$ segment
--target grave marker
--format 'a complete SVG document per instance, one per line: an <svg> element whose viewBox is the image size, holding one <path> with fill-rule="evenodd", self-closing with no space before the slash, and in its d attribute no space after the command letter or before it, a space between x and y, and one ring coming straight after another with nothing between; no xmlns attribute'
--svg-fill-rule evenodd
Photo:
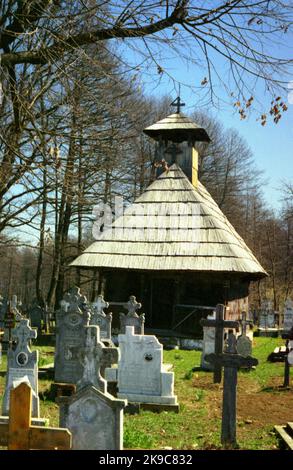
<svg viewBox="0 0 293 470"><path fill-rule="evenodd" d="M129 300L124 306L129 312L125 315L124 313L120 313L120 330L121 334L125 334L127 326L133 326L135 330L135 334L144 335L144 330L145 316L144 314L138 315L136 311L142 307L141 303L138 303L135 296L130 296Z"/></svg>
<svg viewBox="0 0 293 470"><path fill-rule="evenodd" d="M8 444L8 450L27 450L31 449L48 450L63 450L71 448L71 434L67 429L63 429L50 427L31 426L32 389L28 384L23 382L19 386L11 388L10 397L10 402L9 423L0 424L0 436L1 444Z"/></svg>
<svg viewBox="0 0 293 470"><path fill-rule="evenodd" d="M112 313L105 315L104 308L109 308L109 303L105 301L102 295L99 295L95 301L92 305L93 311L90 321L90 325L95 325L99 326L100 330L100 338L103 340L111 340L111 333Z"/></svg>
<svg viewBox="0 0 293 470"><path fill-rule="evenodd" d="M239 325L237 321L230 321L224 320L225 306L219 303L216 307L216 317L214 320L210 319L201 319L200 323L202 326L213 327L215 328L215 354L217 355L223 353L223 344L224 328L238 328ZM214 365L214 383L220 383L222 375L222 367L217 361Z"/></svg>
<svg viewBox="0 0 293 470"><path fill-rule="evenodd" d="M246 319L246 312L242 312L242 316L240 321L239 322L241 326L241 335L237 337L237 353L245 357L251 356L252 352L252 342L248 336L247 335L247 325L252 324L252 322Z"/></svg>
<svg viewBox="0 0 293 470"><path fill-rule="evenodd" d="M230 330L228 336L228 344L227 349L224 353L216 354L211 354L206 357L206 360L220 367L224 367L223 401L222 410L222 418L221 441L224 446L230 446L234 447L237 445L236 436L236 407L237 373L238 369L243 366L248 367L256 366L259 363L257 359L250 357L244 357L238 354L236 348L236 338L232 330Z"/></svg>
<svg viewBox="0 0 293 470"><path fill-rule="evenodd" d="M29 320L23 318L12 332L12 339L17 341L16 347L14 349L10 348L7 355L7 371L5 391L2 406L2 411L3 415L9 415L9 407L10 391L15 380L27 380L31 385L33 393L32 417L39 417L38 379L38 351L31 351L29 347L30 340L37 337L37 333L36 330L31 329L29 325Z"/></svg>

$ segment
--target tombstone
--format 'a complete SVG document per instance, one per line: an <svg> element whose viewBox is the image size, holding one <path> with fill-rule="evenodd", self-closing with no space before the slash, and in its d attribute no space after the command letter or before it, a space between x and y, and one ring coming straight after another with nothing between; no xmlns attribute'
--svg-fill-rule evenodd
<svg viewBox="0 0 293 470"><path fill-rule="evenodd" d="M34 303L28 313L29 319L30 317L30 322L31 326L37 328L39 334L41 333L42 325L43 311L42 307L38 305L37 300L35 300Z"/></svg>
<svg viewBox="0 0 293 470"><path fill-rule="evenodd" d="M104 308L109 308L109 303L104 301L103 295L99 295L95 301L92 305L93 310L90 321L90 325L94 325L99 326L100 330L100 336L101 340L105 340L110 341L111 339L111 333L112 313L105 315Z"/></svg>
<svg viewBox="0 0 293 470"><path fill-rule="evenodd" d="M8 450L27 450L31 449L36 450L63 450L71 448L71 433L66 429L47 427L42 426L40 419L37 426L33 424L35 420L31 420L31 414L32 398L33 392L29 384L25 382L19 383L14 381L10 394L10 403L9 418L8 422L5 420L0 422L0 446L8 446Z"/></svg>
<svg viewBox="0 0 293 470"><path fill-rule="evenodd" d="M120 359L118 365L117 377L118 383L118 390L117 397L122 398L135 403L146 403L162 405L177 405L177 396L174 395L174 372L167 372L163 362L163 347L155 336L147 335L135 335L133 326L126 326L126 334L119 334Z"/></svg>
<svg viewBox="0 0 293 470"><path fill-rule="evenodd" d="M286 342L286 355L285 359L284 376L284 381L283 386L285 387L289 387L290 385L290 368L293 364L293 327L292 327L286 336L287 337Z"/></svg>
<svg viewBox="0 0 293 470"><path fill-rule="evenodd" d="M14 330L12 330L12 339L16 340L17 342L15 349L9 349L7 356L7 371L5 391L3 399L2 410L3 415L9 415L9 403L10 391L15 381L19 380L24 381L28 381L32 388L33 397L32 408L32 417L39 417L38 379L38 351L30 351L29 344L30 340L37 337L37 333L36 330L31 329L29 325L29 320L25 319L22 319Z"/></svg>
<svg viewBox="0 0 293 470"><path fill-rule="evenodd" d="M217 304L216 309L216 315L215 319L201 319L200 324L204 327L213 327L215 330L215 354L221 354L223 351L224 329L227 328L238 328L239 325L237 321L230 321L224 319L225 311L225 306L221 304ZM222 369L219 363L214 363L214 383L220 383L222 375Z"/></svg>
<svg viewBox="0 0 293 470"><path fill-rule="evenodd" d="M241 335L237 337L237 353L245 357L251 356L252 352L252 343L251 339L247 336L247 325L252 323L246 319L246 312L244 312L243 311L241 320L239 322L241 326Z"/></svg>
<svg viewBox="0 0 293 470"><path fill-rule="evenodd" d="M4 327L4 320L6 315L7 307L7 300L2 297L2 295L0 295L0 328L3 329Z"/></svg>
<svg viewBox="0 0 293 470"><path fill-rule="evenodd" d="M224 353L216 354L211 354L206 356L206 360L214 364L218 363L220 367L224 367L223 401L222 410L222 418L221 441L224 446L235 447L237 446L236 435L236 404L237 376L237 372L240 367L248 367L250 368L258 364L258 360L251 357L244 357L238 354L236 348L236 338L232 330L230 330L228 336L228 342L226 351Z"/></svg>
<svg viewBox="0 0 293 470"><path fill-rule="evenodd" d="M101 370L105 363L109 365L113 362L118 360L118 350L111 348L106 348L100 340L99 335L99 326L91 325L86 328L86 345L84 353L84 367L82 379L77 383L77 393L69 397L60 397L58 401L60 408L60 426L66 427L71 431L73 440L73 449L78 450L121 450L123 447L123 411L127 401L115 398L107 392L107 386L106 382L101 375Z"/></svg>
<svg viewBox="0 0 293 470"><path fill-rule="evenodd" d="M55 372L55 382L76 384L81 378L83 374L82 355L86 337L86 331L84 327L88 325L90 318L89 314L85 306L86 298L80 294L79 288L74 288L64 296L64 301L68 304L64 309L63 305L56 315L56 344L54 364Z"/></svg>
<svg viewBox="0 0 293 470"><path fill-rule="evenodd" d="M201 367L203 370L212 371L213 369L213 365L205 360L205 356L208 354L216 352L215 351L215 328L210 326L204 326L203 329L203 347L201 357ZM215 320L216 316L216 312L214 311L206 317L209 320Z"/></svg>
<svg viewBox="0 0 293 470"><path fill-rule="evenodd" d="M85 343L82 348L81 352L82 374L81 378L77 383L77 390L90 384L96 387L104 393L107 391L106 385L106 381L103 379L105 368L117 363L119 359L119 352L118 348L112 347L106 347L101 341L99 327L94 325L85 326L86 337L85 338Z"/></svg>
<svg viewBox="0 0 293 470"><path fill-rule="evenodd" d="M271 328L275 328L275 315L274 311L272 307L272 301L268 300L263 300L261 306L261 310L259 323L259 327L263 329Z"/></svg>
<svg viewBox="0 0 293 470"><path fill-rule="evenodd" d="M125 315L124 313L120 313L120 333L125 334L127 326L134 326L135 334L144 335L144 330L145 316L144 314L138 315L136 311L142 307L141 303L138 303L135 296L130 296L129 300L124 306L129 312Z"/></svg>
<svg viewBox="0 0 293 470"><path fill-rule="evenodd" d="M285 332L290 331L293 326L293 302L291 299L287 299L285 303L284 310L284 314L283 329Z"/></svg>

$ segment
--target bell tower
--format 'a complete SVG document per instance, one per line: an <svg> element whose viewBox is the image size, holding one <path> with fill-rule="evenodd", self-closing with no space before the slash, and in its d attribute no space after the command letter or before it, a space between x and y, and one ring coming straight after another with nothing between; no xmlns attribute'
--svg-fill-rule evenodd
<svg viewBox="0 0 293 470"><path fill-rule="evenodd" d="M194 146L196 141L205 142L209 143L210 139L205 129L199 126L191 119L180 112L180 108L186 104L181 102L180 97L177 97L171 104L171 106L176 106L176 112L148 127L144 131L145 134L153 138L158 143L157 148L157 159L161 161L165 160L169 166L175 163L179 165L194 186L197 187L198 179L198 153ZM158 169L160 173L163 170Z"/></svg>

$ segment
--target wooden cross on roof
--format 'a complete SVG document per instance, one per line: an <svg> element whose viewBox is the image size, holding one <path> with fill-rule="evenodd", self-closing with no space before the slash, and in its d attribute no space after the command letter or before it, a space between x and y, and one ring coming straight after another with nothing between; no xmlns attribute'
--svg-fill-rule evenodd
<svg viewBox="0 0 293 470"><path fill-rule="evenodd" d="M1 445L7 445L9 450L69 450L71 447L71 433L66 428L60 428L37 426L31 425L32 388L27 383L23 382L15 388L10 391L10 402L9 423L0 424L0 439Z"/></svg>
<svg viewBox="0 0 293 470"><path fill-rule="evenodd" d="M181 102L181 99L179 95L170 105L171 106L176 106L177 108L176 113L180 114L180 107L186 106L185 105L185 103Z"/></svg>
<svg viewBox="0 0 293 470"><path fill-rule="evenodd" d="M208 327L215 327L215 354L217 355L223 353L223 336L225 328L238 328L240 324L236 321L230 321L224 320L225 306L219 303L216 307L216 319L200 319L200 325ZM222 376L222 367L217 362L214 366L214 383L220 383Z"/></svg>

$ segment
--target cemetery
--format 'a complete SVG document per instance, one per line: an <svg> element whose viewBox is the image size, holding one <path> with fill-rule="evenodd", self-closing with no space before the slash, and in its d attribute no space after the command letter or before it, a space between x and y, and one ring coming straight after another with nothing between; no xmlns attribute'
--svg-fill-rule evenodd
<svg viewBox="0 0 293 470"><path fill-rule="evenodd" d="M285 450L288 456L293 449L293 200L291 141L292 130L285 116L292 117L292 59L287 56L292 35L292 2L266 1L120 1L77 0L73 2L4 0L1 6L0 69L0 450L85 451L108 452L106 461L111 463L111 453L127 456L130 451L224 451Z"/></svg>

